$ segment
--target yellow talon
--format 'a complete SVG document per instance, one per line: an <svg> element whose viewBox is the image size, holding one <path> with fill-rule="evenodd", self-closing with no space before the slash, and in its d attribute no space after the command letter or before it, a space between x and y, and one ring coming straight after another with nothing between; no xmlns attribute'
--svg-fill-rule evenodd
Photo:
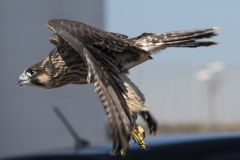
<svg viewBox="0 0 240 160"><path fill-rule="evenodd" d="M145 142L143 134L144 136L144 129L140 126L135 123L135 122L134 120L134 125L132 130L131 132L131 136L136 143L142 148L140 149L146 149L146 145Z"/></svg>
<svg viewBox="0 0 240 160"><path fill-rule="evenodd" d="M120 152L122 156L125 156L126 154L126 150L124 149L129 148L130 148L130 147L129 143L125 141L125 143L124 148L123 146Z"/></svg>
<svg viewBox="0 0 240 160"><path fill-rule="evenodd" d="M136 119L134 119L134 123L133 124L130 128L131 128L131 133L130 131L131 137L138 145L139 145L141 149L146 149L146 146L144 138L144 129L136 123ZM124 147L121 150L121 155L124 156L126 155L126 150L124 149L129 148L130 148L130 147L129 143L126 143Z"/></svg>
<svg viewBox="0 0 240 160"><path fill-rule="evenodd" d="M123 156L127 155L126 154L125 148L122 148L121 151L121 155Z"/></svg>

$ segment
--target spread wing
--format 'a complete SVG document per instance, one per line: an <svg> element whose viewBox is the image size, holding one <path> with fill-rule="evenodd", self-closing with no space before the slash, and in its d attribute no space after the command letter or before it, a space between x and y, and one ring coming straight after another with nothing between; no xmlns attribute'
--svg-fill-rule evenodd
<svg viewBox="0 0 240 160"><path fill-rule="evenodd" d="M92 46L84 45L76 39L70 34L64 30L55 30L56 32L62 40L58 40L58 42L63 44L58 44L59 47L68 47L72 48L81 56L84 61L87 68L88 74L88 80L93 79L95 90L101 101L107 115L108 119L109 127L113 137L113 148L110 154L114 155L118 153L126 144L130 138L129 128L128 122L132 123L132 119L131 114L125 100L123 96L124 92L124 88L122 88L122 85L117 82L115 78L119 79L117 75L117 68L112 68L113 64L109 60L104 57L104 53L97 49Z"/></svg>
<svg viewBox="0 0 240 160"><path fill-rule="evenodd" d="M120 52L127 50L141 54L147 54L149 53L131 44L127 41L126 42L127 37L128 36L116 33L110 33L99 29L80 22L60 19L54 19L49 21L48 20L47 27L49 28L55 32L56 33L60 31L60 30L64 30L70 34L73 37L83 44L99 47L102 49L107 49L111 51Z"/></svg>

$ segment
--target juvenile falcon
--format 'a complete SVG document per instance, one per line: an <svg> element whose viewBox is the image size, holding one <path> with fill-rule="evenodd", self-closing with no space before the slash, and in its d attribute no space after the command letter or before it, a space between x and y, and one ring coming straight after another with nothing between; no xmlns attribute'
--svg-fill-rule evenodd
<svg viewBox="0 0 240 160"><path fill-rule="evenodd" d="M136 117L138 113L145 119L151 132L156 132L156 124L148 112L144 96L137 87L126 75L129 69L150 59L152 59L151 54L169 47L186 47L193 48L201 46L210 46L218 43L210 41L197 41L203 38L210 38L217 35L216 32L217 28L211 28L173 32L160 33L156 34L150 33L144 33L134 38L128 38L128 36L116 33L107 32L80 22L60 19L54 19L47 22L47 27L51 29L54 33L50 38L50 42L56 46L45 59L27 68L19 78L18 84L22 87L26 85L49 89L63 86L69 84L81 84L94 83L95 91L99 97L104 108L108 119L109 128L113 138L113 143L111 155L115 155L121 151L121 154L125 155L125 148L129 146L129 141L131 137L142 149L146 148L143 136L144 132L143 129L135 123Z"/></svg>

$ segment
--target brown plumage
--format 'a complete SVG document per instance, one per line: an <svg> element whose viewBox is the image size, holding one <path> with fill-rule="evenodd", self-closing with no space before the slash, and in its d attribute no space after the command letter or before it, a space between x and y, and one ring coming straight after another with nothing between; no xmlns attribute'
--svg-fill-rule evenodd
<svg viewBox="0 0 240 160"><path fill-rule="evenodd" d="M142 116L149 126L150 133L155 132L157 125L147 110L146 103L144 96L136 86L126 75L127 71L131 68L152 58L151 53L162 50L168 47L189 47L210 46L218 43L209 41L197 41L198 39L207 38L217 35L215 32L216 28L211 28L196 30L191 30L165 33L161 34L146 33L134 38L128 38L128 36L116 33L112 33L101 30L80 22L64 20L50 20L46 26L55 32L48 40L56 46L45 59L37 63L25 70L23 74L19 77L19 85L26 85L49 89L63 86L69 84L79 84L94 83L95 91L99 97L105 110L108 120L109 126L113 139L113 148L111 152L112 155L119 153L122 148L126 147L131 137L134 138L133 134L131 133L136 125L133 116L138 113Z"/></svg>

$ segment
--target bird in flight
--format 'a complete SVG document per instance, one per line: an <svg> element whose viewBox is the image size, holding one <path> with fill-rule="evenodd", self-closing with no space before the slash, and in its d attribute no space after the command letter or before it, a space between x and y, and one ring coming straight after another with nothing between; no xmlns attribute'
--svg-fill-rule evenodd
<svg viewBox="0 0 240 160"><path fill-rule="evenodd" d="M209 41L198 41L199 39L210 38L217 35L217 28L210 28L161 33L156 34L152 33L144 33L134 38L130 38L125 35L117 33L107 32L80 22L60 19L54 19L47 22L47 26L55 33L49 37L49 41L56 46L45 59L27 68L19 78L18 84L21 86L31 86L49 89L60 87L69 84L82 84L93 83L97 94L100 99L108 119L109 129L112 135L113 141L111 155L117 155L120 151L122 155L125 155L125 149L129 146L129 142L131 138L143 149L147 149L144 139L144 130L136 122L137 114L141 115L148 125L150 133L155 133L157 128L157 124L148 111L146 101L143 95L138 88L127 76L128 70L152 58L151 55L156 52L166 49L168 47L184 47L193 48L203 46L209 46L217 44L217 42Z"/></svg>

